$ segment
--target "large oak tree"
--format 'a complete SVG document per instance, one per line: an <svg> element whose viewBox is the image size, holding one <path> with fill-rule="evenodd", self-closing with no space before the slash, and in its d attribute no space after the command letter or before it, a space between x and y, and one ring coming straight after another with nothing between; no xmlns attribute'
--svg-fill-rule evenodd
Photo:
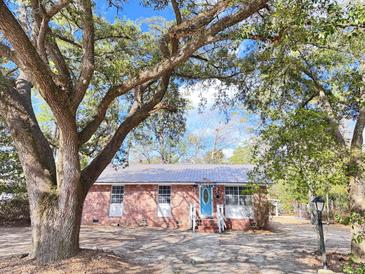
<svg viewBox="0 0 365 274"><path fill-rule="evenodd" d="M97 15L95 3L89 0L74 0L45 1L37 0L6 2L0 0L0 58L2 65L0 84L0 113L11 133L25 174L30 206L32 226L32 241L31 256L42 262L48 262L73 256L79 251L79 233L83 203L89 189L114 156L130 131L136 127L154 112L168 107L162 102L171 79L183 64L208 61L205 53L229 44L229 39L241 22L246 21L267 5L268 0L235 1L231 0L213 1L144 1L162 8L170 4L176 17L175 22L169 24L154 35L139 32L127 22L110 23L104 18ZM122 97L133 101L126 115L120 115L116 129L94 159L81 169L79 151L93 136L103 123L111 106ZM57 134L52 140L42 132L33 107L31 92L32 87L39 92L54 116ZM95 92L95 88L99 89L93 115L82 116L84 98ZM112 8L117 4L110 1Z"/></svg>

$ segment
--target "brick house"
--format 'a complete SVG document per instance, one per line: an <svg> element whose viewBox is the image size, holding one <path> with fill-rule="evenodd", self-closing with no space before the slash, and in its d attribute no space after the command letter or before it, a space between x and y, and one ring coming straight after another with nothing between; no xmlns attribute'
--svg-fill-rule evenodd
<svg viewBox="0 0 365 274"><path fill-rule="evenodd" d="M116 168L110 165L104 171L90 190L85 200L82 219L82 224L92 224L130 226L148 226L179 229L190 229L193 225L201 231L209 232L218 230L218 218L224 217L226 228L237 230L247 230L253 217L252 195L243 195L245 186L248 182L247 172L253 167L249 165L191 165L180 164L170 165L154 164L148 165L138 164L123 168Z"/></svg>

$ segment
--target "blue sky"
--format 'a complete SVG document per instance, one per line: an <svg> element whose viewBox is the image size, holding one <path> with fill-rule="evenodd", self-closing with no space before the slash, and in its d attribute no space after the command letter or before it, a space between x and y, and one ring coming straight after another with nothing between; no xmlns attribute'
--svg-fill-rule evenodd
<svg viewBox="0 0 365 274"><path fill-rule="evenodd" d="M186 134L193 134L203 138L207 150L211 149L213 145L215 130L218 129L225 133L226 136L219 146L228 158L231 155L235 147L242 144L250 143L256 135L256 130L259 124L259 119L257 115L254 115L246 111L243 107L239 106L229 109L228 121L226 114L213 107L215 101L215 97L222 84L218 81L213 81L215 82L207 84L203 82L188 86L179 87L181 92L190 102L192 109L187 112L187 130ZM232 87L226 89L228 96L233 96L239 91ZM206 104L204 108L200 111L199 104L202 96L205 98Z"/></svg>
<svg viewBox="0 0 365 274"><path fill-rule="evenodd" d="M162 10L156 10L151 7L142 6L141 1L134 0L130 0L123 4L122 8L118 10L114 8L110 8L107 3L107 1L103 1L97 0L96 3L96 7L97 13L112 22L116 19L114 18L122 19L126 18L135 21L140 21L147 18L154 17L162 17L168 20L174 20L174 15L172 9L168 7ZM142 30L147 31L149 26L146 25L142 25Z"/></svg>

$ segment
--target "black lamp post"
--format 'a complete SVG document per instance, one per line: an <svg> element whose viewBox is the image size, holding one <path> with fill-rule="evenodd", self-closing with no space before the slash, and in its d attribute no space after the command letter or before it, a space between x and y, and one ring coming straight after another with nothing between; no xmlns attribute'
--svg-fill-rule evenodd
<svg viewBox="0 0 365 274"><path fill-rule="evenodd" d="M325 247L324 238L323 228L322 217L322 213L324 206L325 202L321 197L317 196L312 201L312 203L314 203L317 213L317 227L319 235L319 243L320 251L322 255L323 263L323 268L326 269L327 269L328 265Z"/></svg>

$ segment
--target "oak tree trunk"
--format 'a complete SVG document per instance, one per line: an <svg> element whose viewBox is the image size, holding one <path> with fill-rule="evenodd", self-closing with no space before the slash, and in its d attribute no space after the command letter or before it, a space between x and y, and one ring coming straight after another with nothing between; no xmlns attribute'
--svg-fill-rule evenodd
<svg viewBox="0 0 365 274"><path fill-rule="evenodd" d="M42 263L46 263L64 259L74 256L79 250L79 236L81 220L83 199L75 193L70 195L70 199L68 203L64 208L60 208L56 202L51 196L47 198L41 203L34 202L31 208L32 242L31 257Z"/></svg>

